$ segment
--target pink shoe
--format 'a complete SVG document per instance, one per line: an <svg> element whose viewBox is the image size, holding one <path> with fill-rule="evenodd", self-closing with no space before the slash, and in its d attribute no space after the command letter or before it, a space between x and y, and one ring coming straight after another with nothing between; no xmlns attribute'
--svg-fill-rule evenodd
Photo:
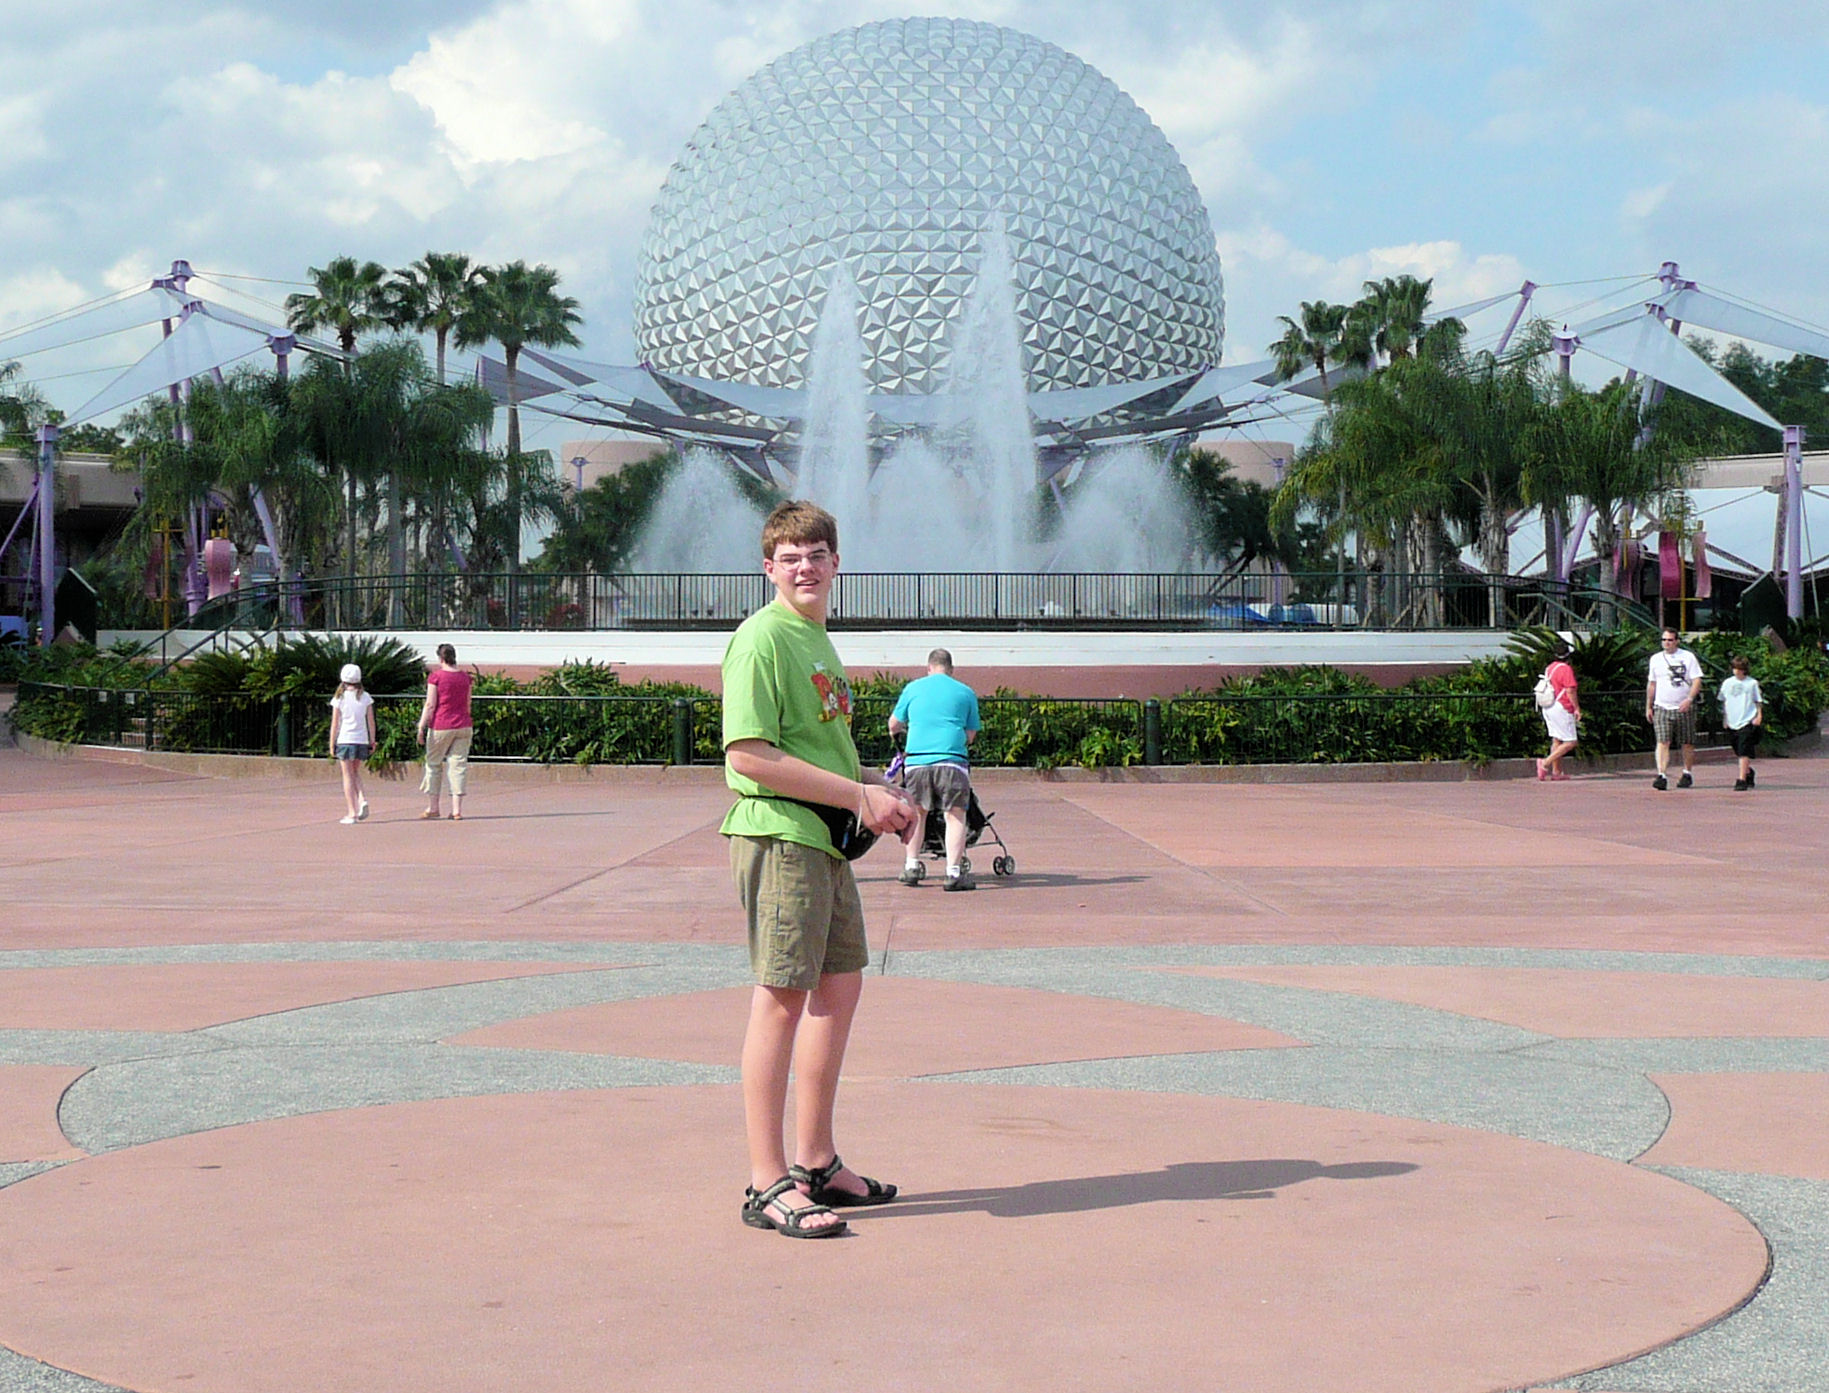
<svg viewBox="0 0 1829 1393"><path fill-rule="evenodd" d="M1566 781L1572 777L1565 772L1559 771L1550 776L1552 781Z"/></svg>
<svg viewBox="0 0 1829 1393"><path fill-rule="evenodd" d="M1545 781L1549 779L1546 762L1542 757L1535 760L1536 768L1536 777L1538 781Z"/></svg>

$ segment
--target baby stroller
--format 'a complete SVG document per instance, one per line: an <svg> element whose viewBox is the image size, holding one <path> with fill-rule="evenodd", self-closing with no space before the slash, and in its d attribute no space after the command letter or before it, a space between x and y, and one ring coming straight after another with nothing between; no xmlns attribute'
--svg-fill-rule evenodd
<svg viewBox="0 0 1829 1393"><path fill-rule="evenodd" d="M1012 877L1016 871L1016 859L1003 842L997 829L992 825L995 814L983 811L974 789L970 793L966 816L967 826L966 849L974 848L987 831L999 850L991 862L993 876ZM945 860L945 816L943 812L930 809L926 814L923 832L922 853L932 859ZM885 780L899 787L903 785L904 755L898 751L885 771ZM972 864L969 856L961 856L961 870L970 871ZM920 875L925 876L925 866L920 866Z"/></svg>

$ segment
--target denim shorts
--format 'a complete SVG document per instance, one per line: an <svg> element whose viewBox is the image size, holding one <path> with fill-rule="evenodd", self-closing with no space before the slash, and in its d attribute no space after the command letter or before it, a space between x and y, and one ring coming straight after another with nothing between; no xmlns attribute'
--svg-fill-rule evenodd
<svg viewBox="0 0 1829 1393"><path fill-rule="evenodd" d="M339 760L350 760L365 761L370 757L373 747L366 744L340 744L335 747L335 757Z"/></svg>

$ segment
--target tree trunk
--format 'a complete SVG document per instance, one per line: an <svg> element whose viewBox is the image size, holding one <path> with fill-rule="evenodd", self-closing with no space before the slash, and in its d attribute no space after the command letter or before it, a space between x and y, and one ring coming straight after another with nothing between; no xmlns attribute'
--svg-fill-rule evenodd
<svg viewBox="0 0 1829 1393"><path fill-rule="evenodd" d="M508 542L507 569L511 575L519 571L521 552L521 487L520 462L521 444L517 384L518 347L504 346L505 368L508 399L507 434L507 450L509 458L508 503L511 530Z"/></svg>
<svg viewBox="0 0 1829 1393"><path fill-rule="evenodd" d="M1498 578L1509 573L1509 537L1504 516L1488 492L1481 502L1478 548L1484 569L1489 577L1488 584L1489 627L1496 630L1509 627L1505 610L1505 588Z"/></svg>
<svg viewBox="0 0 1829 1393"><path fill-rule="evenodd" d="M358 573L357 550L357 482L353 472L346 472L346 566L345 623L349 622L355 613L355 590Z"/></svg>
<svg viewBox="0 0 1829 1393"><path fill-rule="evenodd" d="M403 611L402 592L405 582L406 562L402 488L398 468L388 471L388 506L389 512L388 535L390 579L388 610L390 628L403 628Z"/></svg>

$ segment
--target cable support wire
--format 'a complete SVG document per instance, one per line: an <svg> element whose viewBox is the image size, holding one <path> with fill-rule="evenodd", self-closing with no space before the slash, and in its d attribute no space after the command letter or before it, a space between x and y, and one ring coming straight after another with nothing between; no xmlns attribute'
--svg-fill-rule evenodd
<svg viewBox="0 0 1829 1393"><path fill-rule="evenodd" d="M1824 334L1829 334L1829 328L1800 318L1789 312L1782 311L1713 286L1704 286L1698 282L1697 289L1706 289L1710 293L1748 308L1757 310L1796 327Z"/></svg>
<svg viewBox="0 0 1829 1393"><path fill-rule="evenodd" d="M193 276L193 280L199 280L211 285L228 294L236 296L253 304L284 314L285 306L222 283L200 273Z"/></svg>
<svg viewBox="0 0 1829 1393"><path fill-rule="evenodd" d="M1766 491L1762 488L1755 488L1745 493L1712 505L1706 508L1697 509L1693 515L1698 517L1703 516L1723 508L1734 506L1758 497Z"/></svg>
<svg viewBox="0 0 1829 1393"><path fill-rule="evenodd" d="M1618 308L1623 311L1630 302L1625 293L1648 281L1653 281L1656 277L1637 277L1632 286L1623 286L1562 307L1552 313L1540 309L1530 317L1554 322L1559 321L1566 323L1588 307L1616 299L1623 301ZM1487 333L1472 341L1470 346L1477 349L1495 346L1502 335L1501 331ZM1597 282L1571 282L1563 284L1592 284ZM1534 300L1532 308L1537 309Z"/></svg>
<svg viewBox="0 0 1829 1393"><path fill-rule="evenodd" d="M56 374L34 376L31 381L35 384L62 380L90 375L97 375L105 373L119 373L134 365L131 361L124 364L72 371Z"/></svg>
<svg viewBox="0 0 1829 1393"><path fill-rule="evenodd" d="M8 329L0 337L0 360L5 358L5 340L72 317L105 304L124 299L143 292L149 287L141 286L97 297L73 307Z"/></svg>
<svg viewBox="0 0 1829 1393"><path fill-rule="evenodd" d="M313 288L312 283L296 280L273 278L223 272L203 272L193 270L193 275L200 277L206 276L217 280L242 280L309 289Z"/></svg>
<svg viewBox="0 0 1829 1393"><path fill-rule="evenodd" d="M1633 281L1638 282L1657 279L1656 274L1645 274L1630 273L1622 275L1542 284L1537 289L1551 289L1575 287L1621 281Z"/></svg>
<svg viewBox="0 0 1829 1393"><path fill-rule="evenodd" d="M104 330L46 348L37 350L33 352L57 352L97 340L152 327L159 321L154 320L142 325L135 325ZM0 342L0 359L4 358L5 344ZM47 377L41 378L34 377L35 381L54 380ZM20 356L27 357L34 355L29 353Z"/></svg>

